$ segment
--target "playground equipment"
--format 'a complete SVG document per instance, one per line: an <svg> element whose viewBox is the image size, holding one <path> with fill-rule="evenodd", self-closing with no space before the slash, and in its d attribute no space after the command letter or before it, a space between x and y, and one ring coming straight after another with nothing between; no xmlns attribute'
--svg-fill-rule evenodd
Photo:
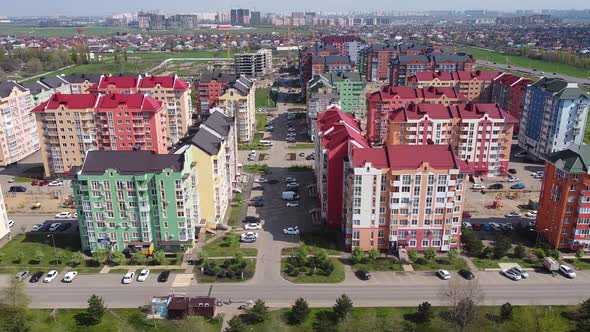
<svg viewBox="0 0 590 332"><path fill-rule="evenodd" d="M501 195L497 195L494 200L494 201L491 205L485 206L489 209L498 209L503 207L502 203L501 205L502 197Z"/></svg>

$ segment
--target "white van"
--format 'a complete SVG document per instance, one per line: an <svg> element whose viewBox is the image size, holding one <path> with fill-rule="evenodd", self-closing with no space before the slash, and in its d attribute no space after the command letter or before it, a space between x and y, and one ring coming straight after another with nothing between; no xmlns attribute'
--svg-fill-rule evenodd
<svg viewBox="0 0 590 332"><path fill-rule="evenodd" d="M271 146L273 145L272 141L268 140L260 140L259 143L260 145L267 146Z"/></svg>

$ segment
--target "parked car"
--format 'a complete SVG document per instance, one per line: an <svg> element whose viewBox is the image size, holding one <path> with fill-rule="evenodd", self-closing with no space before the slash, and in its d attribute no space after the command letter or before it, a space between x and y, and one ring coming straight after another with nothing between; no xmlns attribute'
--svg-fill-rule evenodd
<svg viewBox="0 0 590 332"><path fill-rule="evenodd" d="M576 274L574 270L569 267L565 265L560 265L559 267L559 271L567 277L571 279L576 278Z"/></svg>
<svg viewBox="0 0 590 332"><path fill-rule="evenodd" d="M496 184L492 184L489 186L488 187L489 190L501 190L503 189L503 185L499 183L494 183Z"/></svg>
<svg viewBox="0 0 590 332"><path fill-rule="evenodd" d="M518 158L520 158L525 157L527 153L525 151L521 151L514 154L514 156Z"/></svg>
<svg viewBox="0 0 590 332"><path fill-rule="evenodd" d="M492 229L492 227L487 223L482 223L481 225L481 229L482 229L487 232L491 231Z"/></svg>
<svg viewBox="0 0 590 332"><path fill-rule="evenodd" d="M497 231L501 230L501 225L499 223L491 222L488 224L493 230Z"/></svg>
<svg viewBox="0 0 590 332"><path fill-rule="evenodd" d="M526 186L525 185L521 183L518 183L513 185L509 188L512 189L518 190L521 189L525 189Z"/></svg>
<svg viewBox="0 0 590 332"><path fill-rule="evenodd" d="M472 227L474 231L478 231L481 230L481 225L479 224L472 224Z"/></svg>
<svg viewBox="0 0 590 332"><path fill-rule="evenodd" d="M506 214L505 213L505 217L521 217L522 215L518 212L510 212Z"/></svg>
<svg viewBox="0 0 590 332"><path fill-rule="evenodd" d="M444 280L449 280L451 277L450 273L446 270L437 270L435 274L439 277Z"/></svg>
<svg viewBox="0 0 590 332"><path fill-rule="evenodd" d="M233 188L232 191L234 193L242 193L242 190L239 188Z"/></svg>
<svg viewBox="0 0 590 332"><path fill-rule="evenodd" d="M467 211L463 211L462 214L462 218L471 218L472 216L472 214L471 213Z"/></svg>
<svg viewBox="0 0 590 332"><path fill-rule="evenodd" d="M528 211L525 215L527 217L532 218L536 218L537 216L537 211L533 210Z"/></svg>
<svg viewBox="0 0 590 332"><path fill-rule="evenodd" d="M358 278L362 280L369 280L371 277L370 273L368 271L364 270L357 270L355 273Z"/></svg>
<svg viewBox="0 0 590 332"><path fill-rule="evenodd" d="M257 186L253 186L252 189L253 190L260 190L260 191L264 190L264 187L260 185L255 185Z"/></svg>
<svg viewBox="0 0 590 332"><path fill-rule="evenodd" d="M250 201L248 204L248 206L255 207L263 207L264 205L263 201L259 200L253 200L255 201Z"/></svg>
<svg viewBox="0 0 590 332"><path fill-rule="evenodd" d="M247 216L243 219L243 223L260 223L263 221L260 218L252 216Z"/></svg>
<svg viewBox="0 0 590 332"><path fill-rule="evenodd" d="M307 156L304 158L307 160L313 160L315 159L313 154L311 154Z"/></svg>
<svg viewBox="0 0 590 332"><path fill-rule="evenodd" d="M30 283L35 283L39 281L42 277L43 276L43 272L39 271L32 274L29 280Z"/></svg>
<svg viewBox="0 0 590 332"><path fill-rule="evenodd" d="M63 279L62 280L63 282L70 283L75 279L78 274L78 272L76 271L71 271L65 274Z"/></svg>
<svg viewBox="0 0 590 332"><path fill-rule="evenodd" d="M517 182L518 182L521 180L517 177L509 177L506 181L510 183Z"/></svg>
<svg viewBox="0 0 590 332"><path fill-rule="evenodd" d="M245 232L240 235L241 238L249 237L253 237L258 238L258 233L252 232Z"/></svg>
<svg viewBox="0 0 590 332"><path fill-rule="evenodd" d="M521 279L521 275L511 269L507 269L509 270L502 270L502 272L501 273L508 278L512 280L517 281Z"/></svg>
<svg viewBox="0 0 590 332"><path fill-rule="evenodd" d="M66 219L71 218L72 215L71 212L61 212L57 214L56 213L55 218L60 219Z"/></svg>
<svg viewBox="0 0 590 332"><path fill-rule="evenodd" d="M283 233L287 235L299 235L300 233L300 232L297 226L293 227L291 227L283 229Z"/></svg>
<svg viewBox="0 0 590 332"><path fill-rule="evenodd" d="M240 238L240 241L244 243L252 243L256 242L257 238L258 237L250 236L244 236Z"/></svg>
<svg viewBox="0 0 590 332"><path fill-rule="evenodd" d="M65 231L69 229L72 225L68 222L63 222L65 223L61 223L57 230L60 231Z"/></svg>
<svg viewBox="0 0 590 332"><path fill-rule="evenodd" d="M508 170L508 173L513 174L517 174L517 170L513 168L512 168Z"/></svg>
<svg viewBox="0 0 590 332"><path fill-rule="evenodd" d="M9 227L13 227L15 225L15 221L11 219L9 220L8 221L8 225Z"/></svg>
<svg viewBox="0 0 590 332"><path fill-rule="evenodd" d="M299 186L299 184L295 182L291 182L286 184L286 188L289 189L298 188Z"/></svg>
<svg viewBox="0 0 590 332"><path fill-rule="evenodd" d="M61 181L52 181L50 182L49 182L48 186L62 186L63 184L63 182Z"/></svg>
<svg viewBox="0 0 590 332"><path fill-rule="evenodd" d="M511 268L511 270L518 274L524 279L528 279L529 275L528 274L525 270L518 266L515 266Z"/></svg>
<svg viewBox="0 0 590 332"><path fill-rule="evenodd" d="M25 279L30 275L29 271L25 271L27 270L23 271L22 271L16 274L15 278L17 281L21 281Z"/></svg>
<svg viewBox="0 0 590 332"><path fill-rule="evenodd" d="M458 271L459 275L460 275L464 278L468 280L470 280L475 279L475 275L470 270L464 269L462 269Z"/></svg>
<svg viewBox="0 0 590 332"><path fill-rule="evenodd" d="M268 179L264 177L260 177L254 181L257 183L265 183L269 180Z"/></svg>
<svg viewBox="0 0 590 332"><path fill-rule="evenodd" d="M137 278L137 281L140 282L146 281L146 280L150 273L150 270L148 269L142 269L140 272L140 273Z"/></svg>
<svg viewBox="0 0 590 332"><path fill-rule="evenodd" d="M465 228L472 229L473 227L471 223L467 222L463 222L462 224Z"/></svg>
<svg viewBox="0 0 590 332"><path fill-rule="evenodd" d="M297 182L296 178L292 177L286 177L285 180L286 183L295 182Z"/></svg>
<svg viewBox="0 0 590 332"><path fill-rule="evenodd" d="M158 282L167 282L171 271L169 270L165 270L160 273L157 279Z"/></svg>
<svg viewBox="0 0 590 332"><path fill-rule="evenodd" d="M26 187L22 186L12 186L9 188L9 192L26 192Z"/></svg>
<svg viewBox="0 0 590 332"><path fill-rule="evenodd" d="M135 275L135 272L127 272L122 279L122 283L125 284L130 284L132 282Z"/></svg>
<svg viewBox="0 0 590 332"><path fill-rule="evenodd" d="M244 230L258 230L262 229L262 227L260 223L245 223L243 227Z"/></svg>
<svg viewBox="0 0 590 332"><path fill-rule="evenodd" d="M50 233L51 232L54 232L58 230L59 229L61 224L59 223L52 223L49 228Z"/></svg>
<svg viewBox="0 0 590 332"><path fill-rule="evenodd" d="M286 203L286 207L298 207L299 205L299 201L291 201Z"/></svg>
<svg viewBox="0 0 590 332"><path fill-rule="evenodd" d="M43 280L44 283L49 283L53 281L57 276L58 275L58 271L54 270L50 270L52 271L49 271Z"/></svg>
<svg viewBox="0 0 590 332"><path fill-rule="evenodd" d="M43 226L42 224L34 224L33 226L32 224L32 228L31 230L35 232L38 231L40 231Z"/></svg>
<svg viewBox="0 0 590 332"><path fill-rule="evenodd" d="M501 229L505 231L510 231L514 230L514 226L510 223L500 223Z"/></svg>
<svg viewBox="0 0 590 332"><path fill-rule="evenodd" d="M477 190L482 190L487 188L484 185L476 183L474 183L472 187L472 189Z"/></svg>

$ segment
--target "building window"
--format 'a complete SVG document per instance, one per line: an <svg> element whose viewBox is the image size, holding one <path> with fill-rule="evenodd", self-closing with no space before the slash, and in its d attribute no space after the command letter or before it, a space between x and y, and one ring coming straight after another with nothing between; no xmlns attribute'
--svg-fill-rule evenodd
<svg viewBox="0 0 590 332"><path fill-rule="evenodd" d="M353 232L352 238L354 239L358 239L356 240L360 239L360 232L358 231L353 231Z"/></svg>
<svg viewBox="0 0 590 332"><path fill-rule="evenodd" d="M409 243L409 247L416 247L416 242L418 241L414 240L410 240Z"/></svg>
<svg viewBox="0 0 590 332"><path fill-rule="evenodd" d="M429 247L429 241L427 240L423 240L422 243L422 247Z"/></svg>

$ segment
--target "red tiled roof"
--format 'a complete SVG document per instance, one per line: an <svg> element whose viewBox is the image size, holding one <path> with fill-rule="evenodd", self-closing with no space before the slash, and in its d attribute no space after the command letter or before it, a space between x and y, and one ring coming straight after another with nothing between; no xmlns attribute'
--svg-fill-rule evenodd
<svg viewBox="0 0 590 332"><path fill-rule="evenodd" d="M48 100L35 107L31 112L42 112L48 109L53 110L58 108L62 105L69 109L85 109L92 108L95 106L98 96L90 94L66 94L56 93L51 96Z"/></svg>
<svg viewBox="0 0 590 332"><path fill-rule="evenodd" d="M142 94L108 94L101 97L98 103L97 108L102 109L114 109L118 108L123 105L130 109L136 109L144 111L159 111L162 107L162 102L152 97L146 96Z"/></svg>
<svg viewBox="0 0 590 332"><path fill-rule="evenodd" d="M404 99L417 99L422 97L419 94L418 90L410 87L403 87L383 86L380 90L369 95L368 98L373 101L391 99L396 97Z"/></svg>
<svg viewBox="0 0 590 332"><path fill-rule="evenodd" d="M465 101L468 99L462 94L457 92L454 88L450 87L427 87L418 90L417 92L426 99L436 99L440 98L444 96L450 99L456 99L461 101Z"/></svg>
<svg viewBox="0 0 590 332"><path fill-rule="evenodd" d="M386 151L382 146L378 148L352 148L352 161L353 167L364 167L366 162L370 162L374 168L380 169L384 168L388 168L388 161Z"/></svg>
<svg viewBox="0 0 590 332"><path fill-rule="evenodd" d="M496 104L480 104L470 103L468 104L456 104L448 106L437 104L411 104L404 108L400 108L392 111L389 117L389 121L397 123L420 119L426 114L433 119L449 119L453 118L472 119L478 119L482 117L487 113L490 118L497 119L504 119L505 122L517 122L517 119L501 108Z"/></svg>
<svg viewBox="0 0 590 332"><path fill-rule="evenodd" d="M97 87L100 89L105 89L112 85L113 85L117 88L122 89L129 89L138 87L139 76L104 76L99 82Z"/></svg>
<svg viewBox="0 0 590 332"><path fill-rule="evenodd" d="M466 162L460 160L454 153L449 145L393 145L387 144L386 146L389 165L390 169L417 169L423 162L427 162L432 168L439 169L458 169L463 172L473 172Z"/></svg>
<svg viewBox="0 0 590 332"><path fill-rule="evenodd" d="M173 76L146 76L141 79L139 83L139 88L153 88L158 84L163 88L179 90L184 90L189 89L189 84L186 82Z"/></svg>
<svg viewBox="0 0 590 332"><path fill-rule="evenodd" d="M410 81L414 82L429 81L433 81L434 79L438 79L442 81L451 81L455 80L455 78L453 74L448 72L442 72L426 71L424 72L418 72L414 75L410 77Z"/></svg>
<svg viewBox="0 0 590 332"><path fill-rule="evenodd" d="M479 71L460 71L456 72L456 75L460 81L469 81L474 79L475 77L477 80L484 81L491 81L500 75L502 73L496 72L491 72L481 71L477 70Z"/></svg>
<svg viewBox="0 0 590 332"><path fill-rule="evenodd" d="M515 123L519 121L504 110L500 108L497 104L479 104L471 103L469 104L458 104L448 106L454 108L461 118L466 119L478 119L482 117L486 114L491 118L496 119L503 119L507 122L513 122Z"/></svg>
<svg viewBox="0 0 590 332"><path fill-rule="evenodd" d="M317 127L319 132L325 131L332 127L334 123L341 122L345 122L360 132L360 128L353 114L346 113L342 111L336 106L333 106L325 111L319 113L317 121Z"/></svg>
<svg viewBox="0 0 590 332"><path fill-rule="evenodd" d="M502 84L510 86L511 85L520 79L520 77L512 74L507 73L503 73L495 78L494 80L497 81L501 82Z"/></svg>

